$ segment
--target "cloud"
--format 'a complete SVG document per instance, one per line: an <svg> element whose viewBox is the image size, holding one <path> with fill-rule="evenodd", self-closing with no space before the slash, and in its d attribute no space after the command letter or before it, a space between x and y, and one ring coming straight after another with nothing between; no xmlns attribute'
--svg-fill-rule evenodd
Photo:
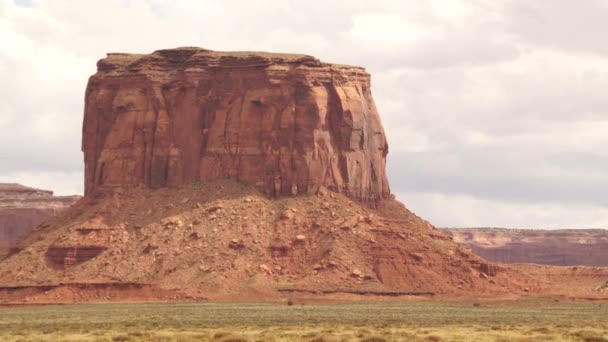
<svg viewBox="0 0 608 342"><path fill-rule="evenodd" d="M517 0L508 2L505 11L509 19L505 24L507 30L518 36L530 45L537 47L548 47L557 49L576 50L602 55L608 52L608 43L603 37L608 27L606 19L608 15L608 2L601 0L590 0L579 2L566 0L534 1Z"/></svg>
<svg viewBox="0 0 608 342"><path fill-rule="evenodd" d="M397 194L397 198L422 217L434 216L434 224L440 227L500 227L526 229L568 229L605 228L608 224L608 208L602 206L561 203L541 204L533 203L480 199L474 196L464 195L454 195L432 192L410 192L403 194Z"/></svg>
<svg viewBox="0 0 608 342"><path fill-rule="evenodd" d="M178 46L199 46L219 50L258 50L307 53L326 61L364 66L372 73L373 91L387 131L390 147L388 169L392 190L419 214L440 225L594 226L607 224L602 218L608 204L601 192L608 184L608 154L603 147L608 145L608 99L603 93L608 86L608 46L601 35L606 31L608 7L604 1L573 2L565 0L534 2L519 0L434 0L414 1L368 0L308 1L280 0L188 0L180 1L154 0L62 1L58 0L0 1L0 74L4 75L0 88L0 181L12 181L52 189L62 194L82 191L81 125L85 85L89 76L95 72L95 62L109 52L146 52Z"/></svg>

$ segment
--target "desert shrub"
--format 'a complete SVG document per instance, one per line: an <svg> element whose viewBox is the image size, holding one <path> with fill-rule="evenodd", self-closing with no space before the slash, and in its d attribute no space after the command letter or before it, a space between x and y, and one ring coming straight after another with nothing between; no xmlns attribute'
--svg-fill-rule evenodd
<svg viewBox="0 0 608 342"><path fill-rule="evenodd" d="M383 337L372 336L370 337L369 337L361 339L362 342L386 342L386 339L382 338Z"/></svg>
<svg viewBox="0 0 608 342"><path fill-rule="evenodd" d="M576 337L585 342L608 342L608 339L592 331L586 331L582 330L584 331L578 331L572 334L572 336Z"/></svg>
<svg viewBox="0 0 608 342"><path fill-rule="evenodd" d="M534 328L529 331L531 333L537 333L548 334L552 331L547 327L536 327L538 328Z"/></svg>
<svg viewBox="0 0 608 342"><path fill-rule="evenodd" d="M115 335L117 336L113 336L112 339L113 342L126 342L132 340L130 339L132 338L127 335Z"/></svg>
<svg viewBox="0 0 608 342"><path fill-rule="evenodd" d="M317 336L319 337L316 337L310 340L310 342L329 342L329 340L321 336Z"/></svg>
<svg viewBox="0 0 608 342"><path fill-rule="evenodd" d="M229 336L231 334L227 332L218 332L213 335L213 339L218 340Z"/></svg>

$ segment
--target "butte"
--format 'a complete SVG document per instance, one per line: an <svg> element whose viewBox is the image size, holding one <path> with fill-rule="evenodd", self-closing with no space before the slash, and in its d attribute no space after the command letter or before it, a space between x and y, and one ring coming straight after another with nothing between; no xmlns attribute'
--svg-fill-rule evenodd
<svg viewBox="0 0 608 342"><path fill-rule="evenodd" d="M527 276L511 268L487 262L454 243L449 236L406 209L391 195L385 171L388 146L382 123L372 97L370 75L361 67L324 63L311 56L256 52L220 52L197 48L179 48L140 54L111 53L97 63L98 72L90 77L85 97L82 149L85 163L85 196L77 204L34 229L0 264L0 301L75 302L118 300L210 299L277 300L295 296L428 296L505 295L536 291L537 284Z"/></svg>

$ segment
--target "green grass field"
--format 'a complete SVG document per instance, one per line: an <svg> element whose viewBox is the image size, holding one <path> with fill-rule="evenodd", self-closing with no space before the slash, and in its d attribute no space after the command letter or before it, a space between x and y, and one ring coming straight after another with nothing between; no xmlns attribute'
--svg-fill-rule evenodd
<svg viewBox="0 0 608 342"><path fill-rule="evenodd" d="M365 341L371 342L390 341L582 341L592 342L608 341L608 302L583 303L542 301L529 301L506 303L446 303L410 301L390 303L366 303L319 305L297 305L222 303L79 305L15 307L0 308L0 340L5 341L216 341Z"/></svg>

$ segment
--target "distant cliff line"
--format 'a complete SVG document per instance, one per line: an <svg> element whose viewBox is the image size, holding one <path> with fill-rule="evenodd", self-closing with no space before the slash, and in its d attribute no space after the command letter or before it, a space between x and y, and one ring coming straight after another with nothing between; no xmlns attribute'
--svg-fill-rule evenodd
<svg viewBox="0 0 608 342"><path fill-rule="evenodd" d="M488 260L503 263L531 263L564 266L608 266L608 229L513 229L503 228L442 228L451 234L454 241L470 249L475 253Z"/></svg>

